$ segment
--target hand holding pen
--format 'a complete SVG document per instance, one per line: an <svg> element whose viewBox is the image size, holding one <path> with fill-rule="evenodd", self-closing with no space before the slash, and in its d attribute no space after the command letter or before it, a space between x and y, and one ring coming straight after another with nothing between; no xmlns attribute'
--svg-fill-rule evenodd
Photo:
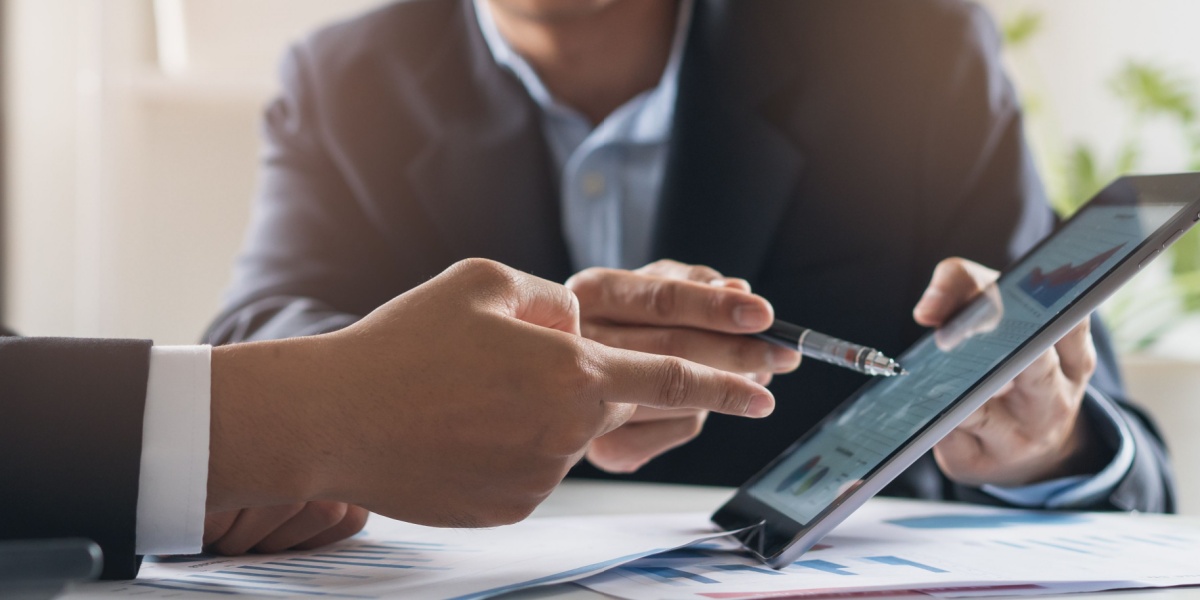
<svg viewBox="0 0 1200 600"><path fill-rule="evenodd" d="M728 371L753 374L756 381L766 385L772 373L790 372L798 366L799 354L871 375L896 375L902 372L894 363L880 352L776 320L769 329L761 330L773 322L773 309L764 298L751 294L749 284L743 280L725 277L711 268L663 260L633 271L598 268L587 269L575 275L565 284L576 294L581 306L581 324L584 336L612 346L659 354L674 355ZM752 337L767 341L791 352L761 352L735 340Z"/></svg>
<svg viewBox="0 0 1200 600"><path fill-rule="evenodd" d="M776 319L770 328L763 332L750 334L753 337L791 349L798 349L803 356L859 372L867 375L888 377L908 374L897 362L875 349L842 340L796 325Z"/></svg>

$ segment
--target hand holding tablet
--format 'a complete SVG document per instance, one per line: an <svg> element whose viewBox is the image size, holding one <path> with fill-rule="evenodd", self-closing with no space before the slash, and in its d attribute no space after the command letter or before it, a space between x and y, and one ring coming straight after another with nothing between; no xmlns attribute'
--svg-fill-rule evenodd
<svg viewBox="0 0 1200 600"><path fill-rule="evenodd" d="M988 484L1004 487L1017 487L1063 477L1093 473L1102 469L1107 456L1096 448L1099 442L1082 411L1084 393L1096 367L1096 354L1090 331L1090 319L1085 319L954 429L934 447L934 457L943 473L958 484L977 487ZM923 326L938 328L933 334L939 349L947 352L975 335L992 331L1002 323L1003 305L995 282L1000 273L972 262L955 258L939 263L926 293L914 309L914 319ZM954 319L955 327L943 326L963 308L979 297L986 301L972 303L974 311Z"/></svg>
<svg viewBox="0 0 1200 600"><path fill-rule="evenodd" d="M1017 378L1033 364L1030 377L1041 375L1055 381L1050 410L1077 411L1081 383L1086 383L1091 370L1086 326L1078 328L1098 305L1200 219L1200 174L1124 177L1108 187L1051 235L987 286L935 332L925 336L896 359L912 374L904 377L874 378L746 484L711 519L726 530L750 528L736 535L747 548L774 567L789 564L997 394L1000 404L1026 402L1020 396L1039 386L1025 384ZM967 460L965 465L945 464L964 473L989 471ZM1055 432L1066 449L1078 441L1071 432ZM1031 475L1018 469L1011 473L1014 482Z"/></svg>

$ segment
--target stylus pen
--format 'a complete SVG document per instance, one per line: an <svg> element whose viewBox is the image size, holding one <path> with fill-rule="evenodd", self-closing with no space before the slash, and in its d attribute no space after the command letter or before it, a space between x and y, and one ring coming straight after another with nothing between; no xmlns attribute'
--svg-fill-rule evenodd
<svg viewBox="0 0 1200 600"><path fill-rule="evenodd" d="M842 340L796 325L776 319L770 328L763 332L750 335L759 339L793 350L799 350L804 357L814 359L869 375L889 377L908 373L897 362L875 349Z"/></svg>

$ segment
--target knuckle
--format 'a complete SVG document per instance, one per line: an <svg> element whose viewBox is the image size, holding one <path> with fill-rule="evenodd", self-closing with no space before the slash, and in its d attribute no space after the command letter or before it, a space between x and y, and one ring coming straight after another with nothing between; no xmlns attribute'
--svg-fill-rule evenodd
<svg viewBox="0 0 1200 600"><path fill-rule="evenodd" d="M550 367L563 377L562 382L557 384L562 388L551 391L557 398L565 395L588 398L594 396L594 391L603 383L603 376L581 343L571 340L550 362Z"/></svg>
<svg viewBox="0 0 1200 600"><path fill-rule="evenodd" d="M672 357L667 357L660 363L658 376L659 386L659 397L664 407L671 408L679 408L687 406L694 387L694 376L691 369L683 360Z"/></svg>
<svg viewBox="0 0 1200 600"><path fill-rule="evenodd" d="M636 272L646 274L666 274L678 270L684 266L683 264L671 259L660 259L636 270Z"/></svg>
<svg viewBox="0 0 1200 600"><path fill-rule="evenodd" d="M569 288L564 287L555 288L560 291L561 297L561 305L567 317L578 320L581 316L581 302L577 294Z"/></svg>
<svg viewBox="0 0 1200 600"><path fill-rule="evenodd" d="M743 278L726 278L727 285L731 284L742 291L747 292L751 292L752 287L749 281Z"/></svg>
<svg viewBox="0 0 1200 600"><path fill-rule="evenodd" d="M674 315L679 300L677 287L668 281L655 281L648 285L645 300L648 313L662 319L667 319Z"/></svg>
<svg viewBox="0 0 1200 600"><path fill-rule="evenodd" d="M1098 365L1098 355L1093 341L1089 333L1081 350L1079 361L1084 373L1084 380L1088 379L1094 372Z"/></svg>
<svg viewBox="0 0 1200 600"><path fill-rule="evenodd" d="M481 258L468 258L457 263L452 268L470 278L475 285L485 286L490 288L509 289L516 286L518 277L516 271L498 262Z"/></svg>
<svg viewBox="0 0 1200 600"><path fill-rule="evenodd" d="M1081 358L1081 362L1085 376L1084 379L1089 379L1096 369L1098 365L1098 358L1095 348L1089 343L1084 350Z"/></svg>
<svg viewBox="0 0 1200 600"><path fill-rule="evenodd" d="M1044 355L1045 369L1041 372L1040 383L1043 385L1051 385L1058 377L1062 375L1062 363L1059 354L1055 351L1051 350Z"/></svg>
<svg viewBox="0 0 1200 600"><path fill-rule="evenodd" d="M731 320L733 295L718 289L714 289L708 294L704 305L704 309L706 313L705 317L711 322L717 323Z"/></svg>
<svg viewBox="0 0 1200 600"><path fill-rule="evenodd" d="M686 278L692 281L704 282L708 282L713 280L722 278L721 273L713 268L701 265L692 265L687 267L686 274Z"/></svg>

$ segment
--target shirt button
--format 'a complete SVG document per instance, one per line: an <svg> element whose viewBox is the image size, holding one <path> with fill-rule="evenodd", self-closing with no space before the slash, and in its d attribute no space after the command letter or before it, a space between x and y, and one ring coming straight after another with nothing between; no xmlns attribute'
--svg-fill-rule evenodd
<svg viewBox="0 0 1200 600"><path fill-rule="evenodd" d="M606 187L606 182L605 177L601 174L595 171L586 173L583 177L581 184L582 191L587 197L596 198L604 194Z"/></svg>

